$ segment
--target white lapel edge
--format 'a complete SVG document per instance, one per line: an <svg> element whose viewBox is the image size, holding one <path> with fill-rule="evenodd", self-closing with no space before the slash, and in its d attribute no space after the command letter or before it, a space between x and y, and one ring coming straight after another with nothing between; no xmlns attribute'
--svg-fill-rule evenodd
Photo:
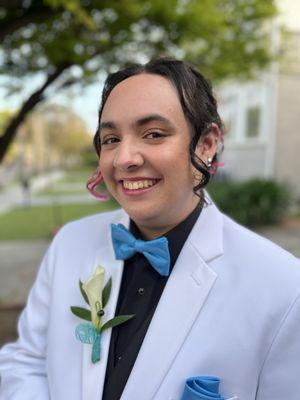
<svg viewBox="0 0 300 400"><path fill-rule="evenodd" d="M107 364L111 333L111 329L104 331L101 338L101 358L99 362L95 364L92 364L91 359L91 345L83 344L82 347L82 370L81 374L82 384L81 390L82 394L82 400L97 400L101 399L103 390ZM105 308L106 318L108 320L114 317L115 313L122 276L124 263L123 261L115 259L110 232L103 240L96 253L90 269L91 274L100 264L104 267L106 276L105 281L112 277L112 289L109 301ZM116 214L117 219L111 223L121 223L127 227L129 224L129 218L126 213Z"/></svg>
<svg viewBox="0 0 300 400"><path fill-rule="evenodd" d="M137 398L153 399L158 391L162 383L200 312L217 278L217 274L207 265L209 261L218 257L223 254L222 215L212 203L204 208L189 237L183 248L159 302L156 310L135 363L123 392L121 399L125 400ZM184 315L187 309L189 313L188 318L185 318L175 339L173 333L178 323L178 315ZM179 298L181 293L189 293L176 304L176 313L172 312L175 301ZM159 352L159 362L152 356ZM151 375L151 380L145 381L144 377ZM188 259L190 260L188 265L185 264ZM150 373L155 370L155 375Z"/></svg>

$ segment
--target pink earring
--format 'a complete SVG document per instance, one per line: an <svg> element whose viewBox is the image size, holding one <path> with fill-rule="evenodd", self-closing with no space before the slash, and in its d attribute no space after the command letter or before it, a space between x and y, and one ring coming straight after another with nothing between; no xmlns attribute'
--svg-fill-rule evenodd
<svg viewBox="0 0 300 400"><path fill-rule="evenodd" d="M212 173L212 175L216 173L219 167L224 167L224 163L222 162L215 161L211 163L211 165L208 170L211 175Z"/></svg>
<svg viewBox="0 0 300 400"><path fill-rule="evenodd" d="M98 167L91 178L88 181L86 186L91 195L100 201L105 201L109 199L109 195L105 192L103 190L99 191L96 191L95 189L103 180L102 174L99 168L100 167Z"/></svg>

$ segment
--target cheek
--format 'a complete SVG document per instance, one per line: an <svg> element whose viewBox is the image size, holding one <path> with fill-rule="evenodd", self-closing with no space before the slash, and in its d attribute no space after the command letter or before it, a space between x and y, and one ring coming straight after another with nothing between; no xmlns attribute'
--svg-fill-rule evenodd
<svg viewBox="0 0 300 400"><path fill-rule="evenodd" d="M112 163L109 158L105 155L102 154L100 157L99 162L99 168L101 172L105 185L110 192L114 191L113 186L113 170Z"/></svg>
<svg viewBox="0 0 300 400"><path fill-rule="evenodd" d="M100 171L101 171L103 176L108 176L109 174L112 169L111 165L112 165L110 161L108 156L104 153L103 153L101 155L100 153L99 164Z"/></svg>
<svg viewBox="0 0 300 400"><path fill-rule="evenodd" d="M189 149L189 145L187 141L182 141L178 140L170 146L170 145L162 150L163 149L160 149L159 154L161 159L164 164L172 165L172 167L182 165L186 166L190 161ZM157 156L157 151L155 151L155 155Z"/></svg>
<svg viewBox="0 0 300 400"><path fill-rule="evenodd" d="M184 151L181 152L173 153L170 158L164 157L161 165L167 179L172 181L172 189L177 191L179 187L183 188L184 186L193 187L194 185L194 169L191 163L189 154Z"/></svg>

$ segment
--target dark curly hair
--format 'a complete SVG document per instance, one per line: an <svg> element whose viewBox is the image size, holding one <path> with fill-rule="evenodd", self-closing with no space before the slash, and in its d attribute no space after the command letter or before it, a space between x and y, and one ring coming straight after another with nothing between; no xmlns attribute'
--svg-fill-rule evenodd
<svg viewBox="0 0 300 400"><path fill-rule="evenodd" d="M160 58L149 62L144 65L140 64L133 64L117 72L109 74L105 82L102 94L102 99L99 111L98 123L98 127L94 137L94 146L99 157L100 157L101 147L99 132L99 127L104 106L110 94L114 87L127 78L144 73L159 75L169 80L175 87L185 116L191 127L191 134L192 136L189 149L190 153L191 162L195 169L200 172L197 185L193 189L194 193L202 199L202 188L208 184L211 176L211 170L195 153L196 147L200 138L211 131L211 123L215 123L219 128L222 134L221 141L223 136L223 125L217 110L217 103L212 91L212 87L209 81L193 67L182 61L169 58ZM217 160L218 154L216 153L212 161L212 165L217 165Z"/></svg>

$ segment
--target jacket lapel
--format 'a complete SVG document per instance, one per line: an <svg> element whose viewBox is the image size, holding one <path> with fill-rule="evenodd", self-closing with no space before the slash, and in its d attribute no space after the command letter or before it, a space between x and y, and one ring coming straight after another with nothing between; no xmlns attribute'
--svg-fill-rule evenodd
<svg viewBox="0 0 300 400"><path fill-rule="evenodd" d="M123 393L122 399L150 399L154 397L193 325L198 316L217 277L216 273L209 267L209 262L222 254L222 215L212 203L204 208L187 241L184 246L162 295L134 366Z"/></svg>
<svg viewBox="0 0 300 400"><path fill-rule="evenodd" d="M83 345L82 364L82 400L99 400L102 396L103 386L105 377L107 360L108 356L111 332L111 329L107 329L102 335L101 340L101 358L99 362L95 364L92 364L91 359L91 345ZM111 237L101 237L101 244L89 271L87 278L93 273L97 266L102 265L105 269L105 282L112 276L112 289L109 301L105 309L106 321L114 317L121 281L123 269L123 262L115 259L114 251L112 245ZM117 223L121 223L128 227L129 223L129 217L124 213L121 218L122 219L114 222Z"/></svg>

